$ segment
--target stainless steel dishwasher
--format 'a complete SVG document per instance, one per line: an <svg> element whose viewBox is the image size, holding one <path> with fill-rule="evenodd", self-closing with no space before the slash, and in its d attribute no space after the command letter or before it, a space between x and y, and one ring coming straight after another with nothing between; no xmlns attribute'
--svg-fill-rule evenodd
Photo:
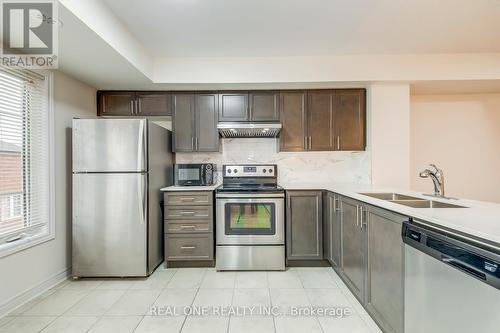
<svg viewBox="0 0 500 333"><path fill-rule="evenodd" d="M500 249L491 244L430 225L425 222L411 220L403 223L402 235L405 247L405 333L460 332L500 332Z"/></svg>

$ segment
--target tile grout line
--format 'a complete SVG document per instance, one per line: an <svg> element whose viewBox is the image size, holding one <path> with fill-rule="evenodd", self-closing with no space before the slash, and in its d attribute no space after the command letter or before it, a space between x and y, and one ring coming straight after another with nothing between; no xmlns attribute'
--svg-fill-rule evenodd
<svg viewBox="0 0 500 333"><path fill-rule="evenodd" d="M208 270L206 269L205 269L202 277L201 277L199 285L196 288L196 292L190 305L192 309L193 306L199 291L205 277ZM181 333L188 318L188 315L185 315L181 326L179 330L179 333ZM178 271L177 269L176 274Z"/></svg>

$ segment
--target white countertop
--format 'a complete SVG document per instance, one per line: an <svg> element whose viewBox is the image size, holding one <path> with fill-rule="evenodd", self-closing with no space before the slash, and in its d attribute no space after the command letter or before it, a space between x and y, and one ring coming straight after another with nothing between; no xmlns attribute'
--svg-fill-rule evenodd
<svg viewBox="0 0 500 333"><path fill-rule="evenodd" d="M218 182L217 184L209 186L180 186L174 185L166 187L159 189L162 191L212 191L216 189L220 184Z"/></svg>
<svg viewBox="0 0 500 333"><path fill-rule="evenodd" d="M327 190L342 195L407 216L422 220L438 226L443 227L486 240L500 247L500 204L462 199L455 200L451 199L443 199L425 196L417 192L384 188L379 188L368 185L333 183L280 183L286 190L301 189L301 190L308 189ZM449 203L467 207L468 208L414 208L394 203L360 194L360 192L392 192L414 196L424 199Z"/></svg>

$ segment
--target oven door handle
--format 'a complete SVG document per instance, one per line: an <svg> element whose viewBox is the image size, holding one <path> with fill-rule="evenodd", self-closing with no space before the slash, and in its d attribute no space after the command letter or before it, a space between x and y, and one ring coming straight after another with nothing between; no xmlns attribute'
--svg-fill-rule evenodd
<svg viewBox="0 0 500 333"><path fill-rule="evenodd" d="M284 194L282 193L278 193L274 194L270 193L264 194L258 194L254 193L250 194L245 194L225 193L217 193L215 198L241 199L239 198L246 200L258 199L273 198L284 198Z"/></svg>

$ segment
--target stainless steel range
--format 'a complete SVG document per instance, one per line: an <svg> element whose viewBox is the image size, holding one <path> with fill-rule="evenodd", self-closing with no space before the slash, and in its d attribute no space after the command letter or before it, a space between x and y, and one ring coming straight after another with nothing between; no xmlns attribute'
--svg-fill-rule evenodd
<svg viewBox="0 0 500 333"><path fill-rule="evenodd" d="M277 165L223 165L223 184L216 189L216 270L285 270L284 193L284 189L277 185Z"/></svg>

